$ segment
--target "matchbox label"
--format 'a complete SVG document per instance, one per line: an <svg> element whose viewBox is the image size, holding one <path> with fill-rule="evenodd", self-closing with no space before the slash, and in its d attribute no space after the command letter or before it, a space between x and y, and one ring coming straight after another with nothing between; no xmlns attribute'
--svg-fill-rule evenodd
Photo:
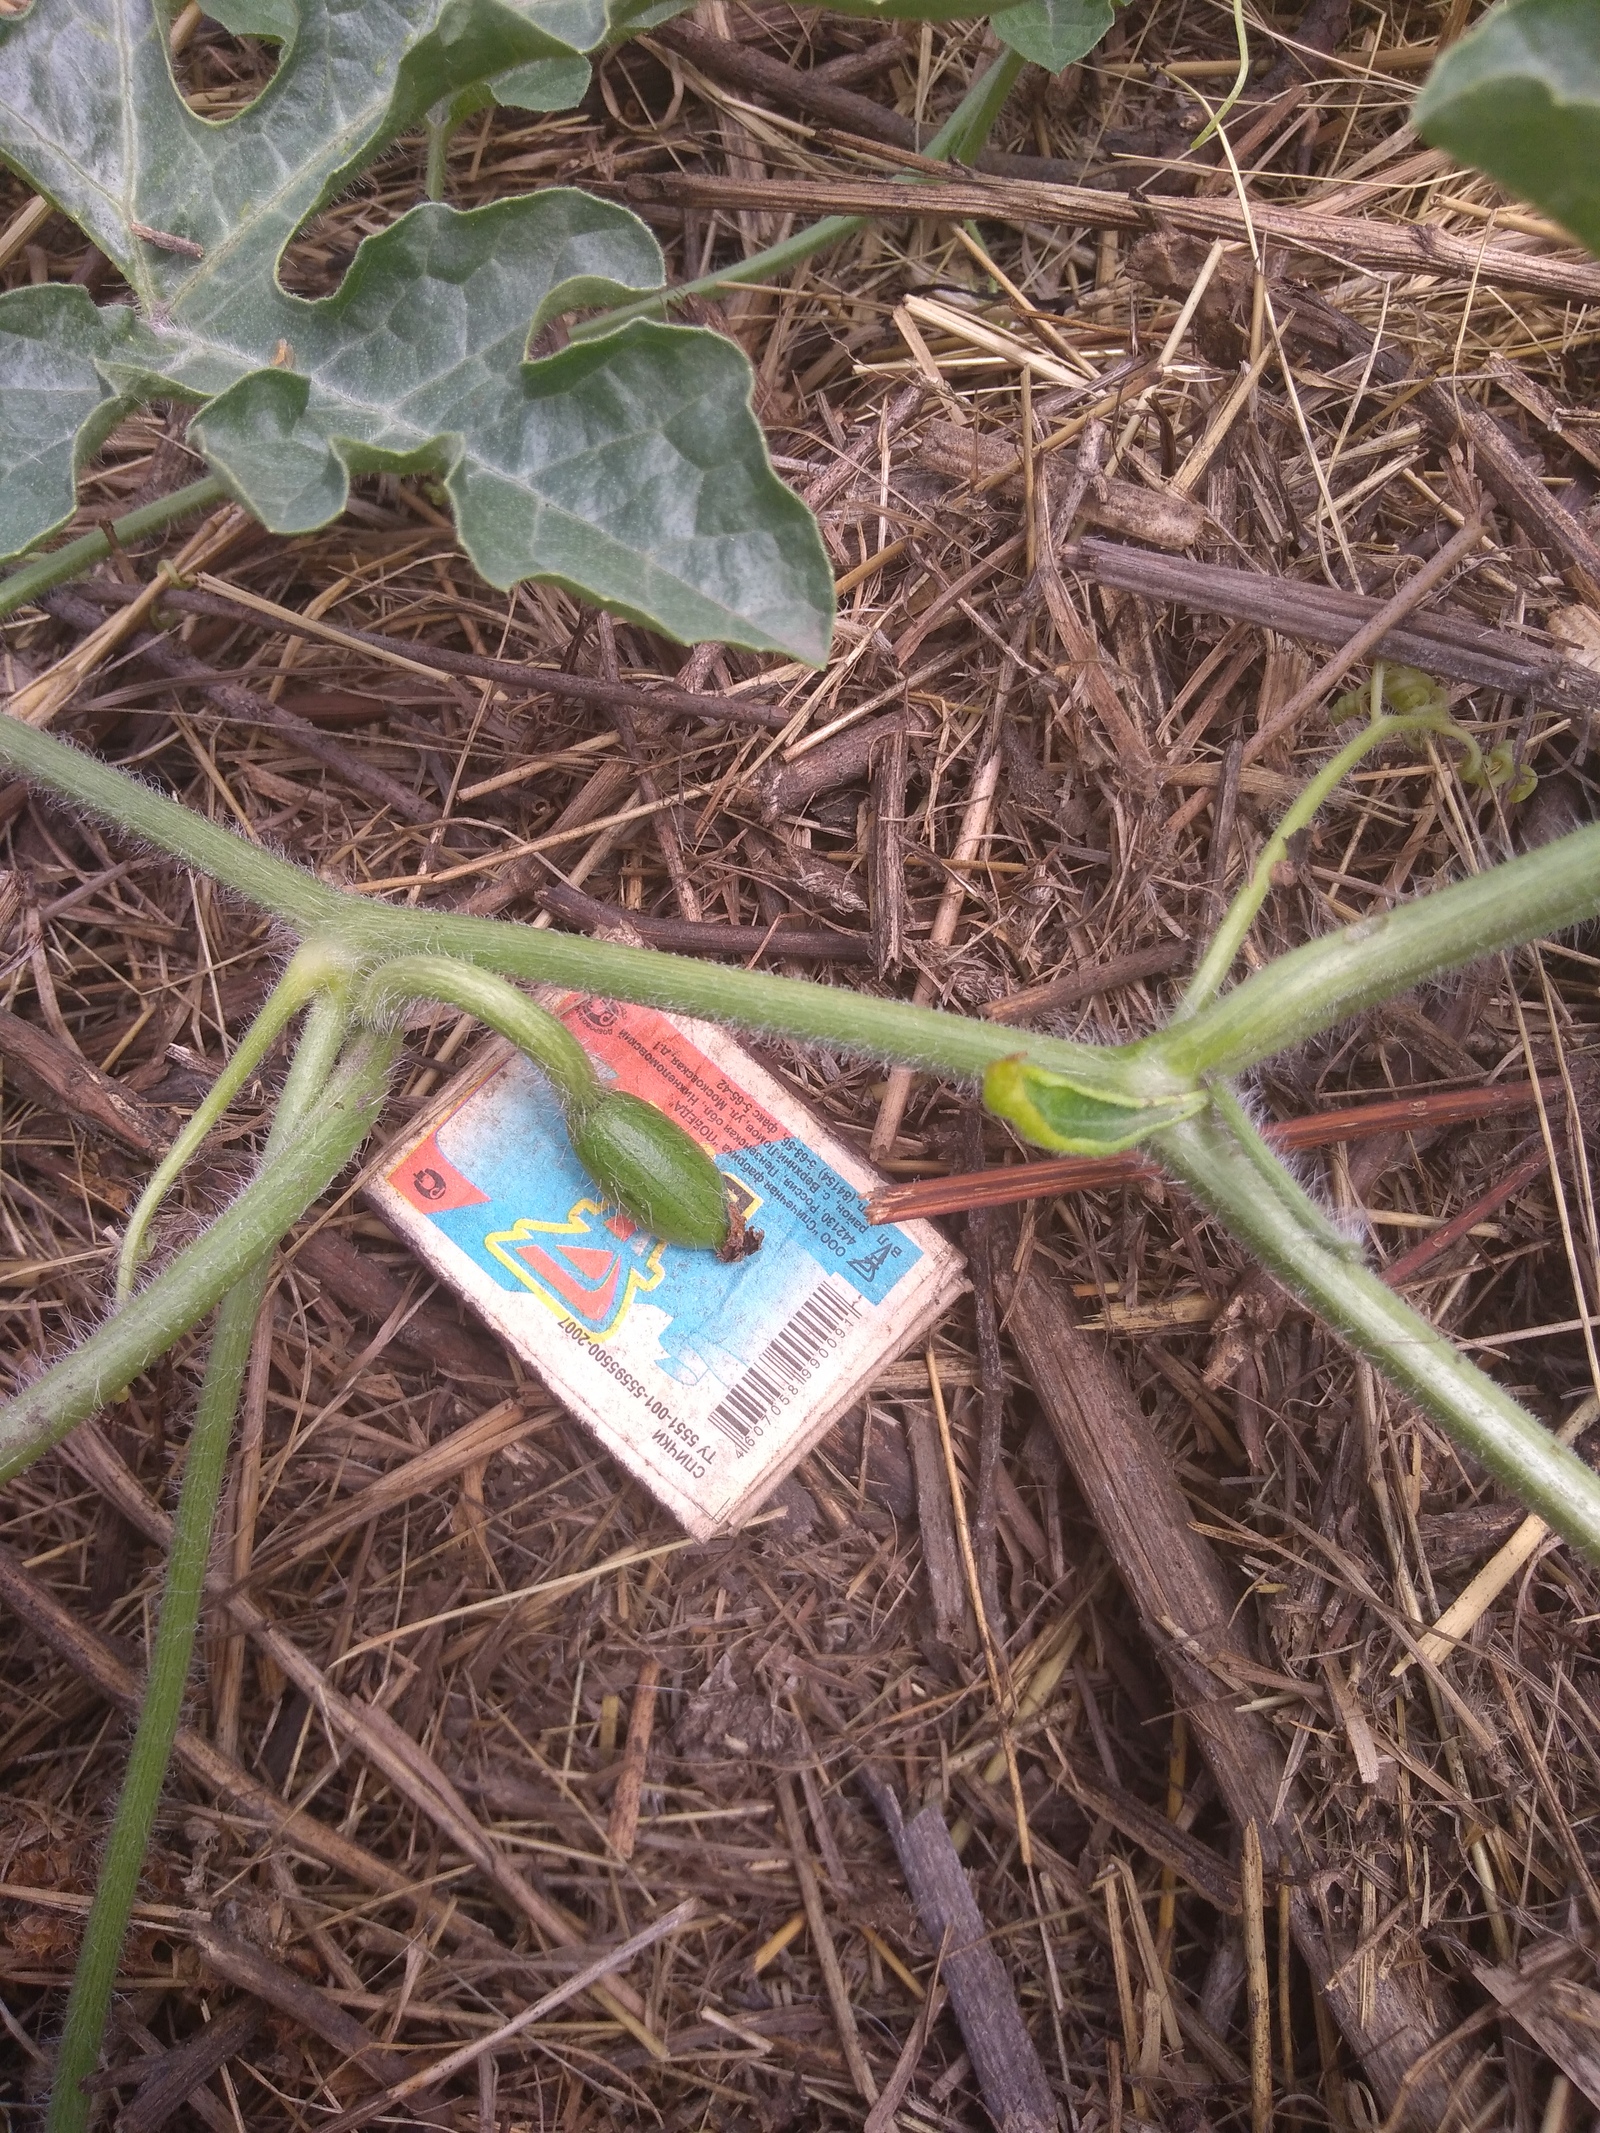
<svg viewBox="0 0 1600 2133"><path fill-rule="evenodd" d="M602 998L547 995L607 1080L660 1106L710 1151L762 1248L734 1264L651 1237L601 1194L573 1156L557 1101L538 1069L508 1046L453 1089L385 1171L373 1197L387 1219L697 1535L707 1536L747 1517L879 1369L944 1309L961 1287L960 1258L927 1224L869 1227L863 1199L878 1179L731 1040L712 1028Z"/></svg>

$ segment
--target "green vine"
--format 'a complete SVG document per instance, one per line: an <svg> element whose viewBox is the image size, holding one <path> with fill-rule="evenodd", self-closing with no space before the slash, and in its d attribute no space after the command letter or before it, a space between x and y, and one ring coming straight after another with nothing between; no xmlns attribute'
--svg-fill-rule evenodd
<svg viewBox="0 0 1600 2133"><path fill-rule="evenodd" d="M567 1033L499 979L544 981L854 1050L954 1079L982 1078L993 1106L1040 1144L1093 1155L1144 1140L1242 1242L1564 1534L1600 1559L1600 1480L1358 1262L1250 1125L1228 1084L1236 1074L1425 978L1600 914L1600 825L1279 957L1230 991L1220 990L1287 843L1354 759L1404 731L1444 732L1470 746L1433 705L1379 716L1322 771L1290 810L1222 925L1180 1012L1165 1029L1119 1049L1078 1044L838 989L487 920L381 905L328 885L41 732L16 724L0 725L0 762L168 851L268 910L317 949L290 972L324 968L368 1016L387 1022L398 998L441 997L507 1030L554 1078L572 1120L590 1102L589 1066ZM396 1040L370 1030L353 1044L310 1128L273 1159L208 1234L123 1306L91 1339L0 1412L0 1478L17 1471L199 1319L318 1194L362 1136ZM648 1133L630 1156L642 1191L653 1163L671 1183L651 1204L658 1229L672 1219L668 1201L694 1196ZM265 1013L281 1028L286 995L281 987Z"/></svg>
<svg viewBox="0 0 1600 2133"><path fill-rule="evenodd" d="M84 2133L95 2104L86 2082L95 2070L119 1960L177 1731L200 1611L214 1519L227 1466L228 1448L255 1329L271 1276L271 1246L250 1264L222 1300L191 1434L146 1686L135 1736L70 1992L45 2133ZM347 1026L347 1010L339 991L325 991L314 1005L279 1102L267 1146L268 1160L291 1144L325 1089Z"/></svg>
<svg viewBox="0 0 1600 2133"><path fill-rule="evenodd" d="M1380 1280L1259 1135L1233 1082L1265 1059L1437 974L1600 915L1600 824L1287 954L1225 989L1281 865L1335 787L1372 748L1411 734L1435 735L1464 750L1463 779L1520 794L1529 776L1503 748L1483 754L1426 675L1377 666L1368 693L1333 705L1335 719L1367 709L1367 723L1304 788L1267 842L1166 1027L1120 1048L1073 1043L852 992L496 922L380 904L324 883L44 733L0 718L0 764L209 876L281 920L300 944L267 1004L144 1191L127 1226L109 1319L0 1409L0 1482L16 1476L216 1310L143 1704L67 2009L46 2133L83 2133L117 1966L181 1711L233 1421L277 1242L337 1179L381 1114L408 1004L447 1001L504 1033L544 1070L559 1096L575 1151L605 1189L658 1236L731 1255L745 1249L711 1158L654 1108L606 1087L570 1031L509 981L550 983L824 1044L982 1086L989 1106L1036 1145L1089 1155L1144 1144L1250 1253L1567 1540L1600 1562L1600 1478ZM212 464L228 468L29 562L0 583L0 617L180 518L242 493L268 521L298 502L275 497L278 455L261 444L296 390L295 352L285 337L210 405ZM1548 86L1529 59L1528 31L1594 38L1585 13L1552 0L1512 0L1462 43L1423 99L1435 139L1493 142L1487 161L1514 182L1545 181ZM780 275L864 226L864 216L828 216L754 257L679 287L650 287L661 264L610 209L585 208L609 249L607 271L550 289L551 314L607 304L573 327L569 383L654 341L648 325L686 298ZM66 434L74 456L105 434L107 375L144 377L158 334L135 363L118 340L154 317L168 339L184 266L143 226L112 218L92 232L134 282L144 310L99 312L55 291L11 292L8 315L48 327L84 406ZM152 1222L171 1186L298 1013L304 1027L255 1178L205 1233L137 1287ZM1024 63L1009 49L977 80L925 153L972 159ZM450 135L480 89L455 81L452 39L429 17L425 55L453 92L428 113L427 193L442 200ZM1594 228L1593 155L1565 155L1545 204L1586 235ZM1232 0L1239 72L1195 145L1219 132L1247 86L1251 59L1243 0ZM413 235L468 249L491 211L457 218L420 209ZM502 244L539 216L579 212L548 195L493 210ZM64 514L42 491L18 515L17 551ZM537 57L519 21L495 16L504 62ZM49 72L24 26L0 29L0 52ZM399 89L365 121L373 143L411 107ZM401 258L392 233L371 245L364 272L396 275ZM815 575L825 620L826 560L796 546L795 585ZM709 611L672 595L666 625L688 636ZM785 529L794 502L773 483L764 526ZM207 246L168 235L179 260L206 262ZM104 187L66 210L96 216L116 189ZM810 624L795 638L807 658L827 639ZM744 620L747 642L773 642L765 620ZM1584 141L1596 134L1592 93L1579 111ZM345 10L355 49L373 26ZM322 520L339 509L336 465ZM531 574L521 548L504 569Z"/></svg>

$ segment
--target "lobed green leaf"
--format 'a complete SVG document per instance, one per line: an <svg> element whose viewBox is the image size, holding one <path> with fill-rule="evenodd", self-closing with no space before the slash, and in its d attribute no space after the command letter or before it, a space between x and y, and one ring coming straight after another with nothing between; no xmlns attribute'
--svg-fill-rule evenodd
<svg viewBox="0 0 1600 2133"><path fill-rule="evenodd" d="M638 9L601 0L299 0L224 0L233 27L285 39L276 76L249 108L221 125L197 117L178 94L153 0L44 0L0 35L0 151L88 232L127 277L135 302L97 308L77 289L22 289L0 299L0 549L15 554L71 514L76 472L128 407L157 396L202 404L190 434L242 502L276 532L309 531L342 511L355 473L428 469L446 486L466 551L494 584L543 577L685 641L708 637L822 659L831 633L832 577L811 517L771 470L749 403L750 370L731 342L706 332L639 325L530 362L529 335L558 314L660 285L660 248L635 216L575 192L552 190L461 214L429 202L362 245L339 291L315 302L288 295L275 271L289 239L387 142L434 107L494 79L530 101L577 82L588 52Z"/></svg>
<svg viewBox="0 0 1600 2133"><path fill-rule="evenodd" d="M1590 0L1503 0L1441 58L1418 98L1413 121L1422 138L1486 172L1545 211L1593 251L1600 254L1600 9Z"/></svg>

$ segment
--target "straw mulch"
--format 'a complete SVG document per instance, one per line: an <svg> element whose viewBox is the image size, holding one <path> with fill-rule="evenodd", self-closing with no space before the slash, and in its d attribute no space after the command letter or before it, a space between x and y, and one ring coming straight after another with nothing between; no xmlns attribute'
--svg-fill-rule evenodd
<svg viewBox="0 0 1600 2133"><path fill-rule="evenodd" d="M905 2062L874 2127L958 2128L1038 2123L1036 2073L1065 2126L1575 2128L1598 2109L1595 1576L1282 1296L1176 1192L1135 1179L1033 1192L969 1220L970 1184L943 1195L976 1288L736 1537L693 1546L364 1210L355 1176L288 1242L248 1399L217 1559L236 1600L213 1611L107 2043L106 2124L314 2129L502 2022L689 1896L695 1915L617 1976L382 2121L480 2129L857 2126ZM1418 609L1459 715L1540 777L1520 809L1463 788L1448 749L1403 751L1352 778L1281 872L1249 962L1466 873L1592 812L1595 270L1556 232L1406 132L1409 96L1464 0L1274 17L1229 136L1266 235L1255 267L1228 167L1184 152L1233 67L1229 12L1150 2L1063 78L1026 74L1000 120L984 205L879 217L777 289L734 288L692 314L746 348L777 467L818 509L842 591L829 671L672 647L535 586L504 598L474 579L425 484L370 479L327 533L287 543L238 526L211 570L283 609L469 656L436 680L223 601L165 612L167 669L125 647L81 685L58 729L331 876L418 903L600 929L1070 1031L1130 1037L1157 1021L1287 796L1330 745L1328 693L1256 744L1326 658L1470 520L1485 537ZM1305 1156L1308 1175L1410 1297L1554 1426L1593 1417L1598 1244L1589 1155L1599 942L1578 938L1470 969L1270 1066L1258 1102L1275 1119L1415 1096L1404 1124ZM271 928L200 881L15 788L4 790L3 1276L14 1378L97 1316L129 1199L244 1027L280 963ZM0 2119L33 2126L124 1750L202 1348L194 1341L5 1493L0 1541ZM990 52L984 28L919 29L707 0L695 15L607 59L581 112L474 119L450 156L457 204L573 181L641 207L680 278L735 260L865 185L882 193ZM902 1186L1023 1160L964 1093L773 1043L760 1056ZM894 1803L949 1830L992 1958L976 1999L885 1834ZM314 293L421 191L422 148L409 142L300 238L285 274ZM48 669L192 526L7 626L8 688ZM127 422L87 475L86 522L194 478L179 414ZM270 1098L257 1084L189 1182L166 1241L192 1234L246 1171ZM181 64L212 115L249 96L263 57L202 22ZM471 1054L472 1029L445 1013L413 1029L390 1129ZM7 263L6 279L114 280L59 217ZM616 679L611 706L472 675L475 655ZM1268 620L1231 610L1201 565L1273 579ZM637 694L667 676L706 699L689 718ZM1471 623L1503 667L1460 672ZM1067 220L1050 183L1095 188Z"/></svg>

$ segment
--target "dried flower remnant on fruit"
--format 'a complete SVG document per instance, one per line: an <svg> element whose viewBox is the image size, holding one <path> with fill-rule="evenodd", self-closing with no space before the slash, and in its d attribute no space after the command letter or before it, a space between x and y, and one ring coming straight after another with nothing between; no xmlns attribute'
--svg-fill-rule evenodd
<svg viewBox="0 0 1600 2133"><path fill-rule="evenodd" d="M764 1241L764 1235L761 1230L748 1225L744 1209L730 1192L728 1196L728 1232L717 1249L717 1257L723 1264L733 1264L750 1257L759 1251Z"/></svg>

